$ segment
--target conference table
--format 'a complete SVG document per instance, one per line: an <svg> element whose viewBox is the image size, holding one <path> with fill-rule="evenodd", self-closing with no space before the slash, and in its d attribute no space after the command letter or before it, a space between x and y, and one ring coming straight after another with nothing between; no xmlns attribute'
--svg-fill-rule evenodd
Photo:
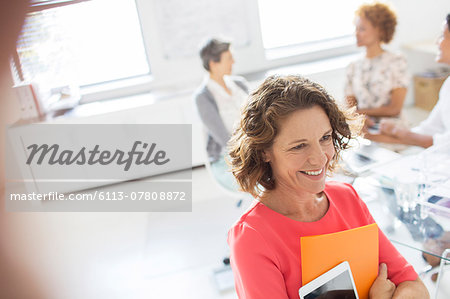
<svg viewBox="0 0 450 299"><path fill-rule="evenodd" d="M354 169L359 170L351 172L353 176L352 185L366 204L381 229L394 245L411 249L424 257L434 270L439 272L436 288L436 297L439 292L440 281L446 264L450 264L450 144L445 144L407 155L398 154L388 151L379 144L372 142L363 141L363 145L352 149L343 159L344 170L352 170L352 164L359 164ZM385 157L380 159L376 157Z"/></svg>

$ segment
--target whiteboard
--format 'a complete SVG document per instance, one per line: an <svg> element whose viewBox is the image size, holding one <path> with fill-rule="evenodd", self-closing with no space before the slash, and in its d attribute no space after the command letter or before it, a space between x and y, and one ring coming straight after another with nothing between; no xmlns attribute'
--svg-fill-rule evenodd
<svg viewBox="0 0 450 299"><path fill-rule="evenodd" d="M165 59L175 59L195 56L198 55L200 44L210 37L219 37L231 41L234 48L239 48L250 44L250 38L248 21L246 17L246 11L247 7L243 1L235 0L193 0L189 1L181 0L158 0L155 4L157 23L161 38Z"/></svg>

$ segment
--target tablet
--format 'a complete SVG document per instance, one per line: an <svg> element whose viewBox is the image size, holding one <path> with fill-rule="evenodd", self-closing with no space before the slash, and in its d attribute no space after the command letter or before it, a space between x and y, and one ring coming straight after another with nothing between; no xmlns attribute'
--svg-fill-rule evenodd
<svg viewBox="0 0 450 299"><path fill-rule="evenodd" d="M306 284L299 289L299 293L300 299L329 298L352 299L358 299L358 296L354 282L349 263L345 261L321 275L312 281Z"/></svg>

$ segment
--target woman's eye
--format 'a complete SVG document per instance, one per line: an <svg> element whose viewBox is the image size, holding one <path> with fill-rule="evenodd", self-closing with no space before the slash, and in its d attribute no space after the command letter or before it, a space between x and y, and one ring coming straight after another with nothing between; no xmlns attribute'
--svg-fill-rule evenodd
<svg viewBox="0 0 450 299"><path fill-rule="evenodd" d="M300 144L294 147L292 148L295 149L301 149L305 147L305 144Z"/></svg>
<svg viewBox="0 0 450 299"><path fill-rule="evenodd" d="M332 137L330 133L329 135L325 135L322 137L322 141L328 141L332 139Z"/></svg>

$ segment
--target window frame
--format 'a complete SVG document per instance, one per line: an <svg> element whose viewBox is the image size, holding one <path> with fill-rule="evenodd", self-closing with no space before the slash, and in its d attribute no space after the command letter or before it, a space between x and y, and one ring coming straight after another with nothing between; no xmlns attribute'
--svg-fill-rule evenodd
<svg viewBox="0 0 450 299"><path fill-rule="evenodd" d="M151 82L153 77L151 71L150 59L146 47L144 47L146 61L148 65L149 72L145 74L128 77L80 86L81 96L80 104L84 103L101 100L142 93L150 91L149 83ZM45 10L67 6L95 0L47 0L45 1L32 1L28 7L27 14L30 13L40 12ZM14 82L20 83L25 81L17 49L12 54L10 67ZM142 27L139 13L137 12L139 25L141 30L142 41L144 41L144 37L142 33ZM137 4L135 0L133 0L135 3L137 10Z"/></svg>

